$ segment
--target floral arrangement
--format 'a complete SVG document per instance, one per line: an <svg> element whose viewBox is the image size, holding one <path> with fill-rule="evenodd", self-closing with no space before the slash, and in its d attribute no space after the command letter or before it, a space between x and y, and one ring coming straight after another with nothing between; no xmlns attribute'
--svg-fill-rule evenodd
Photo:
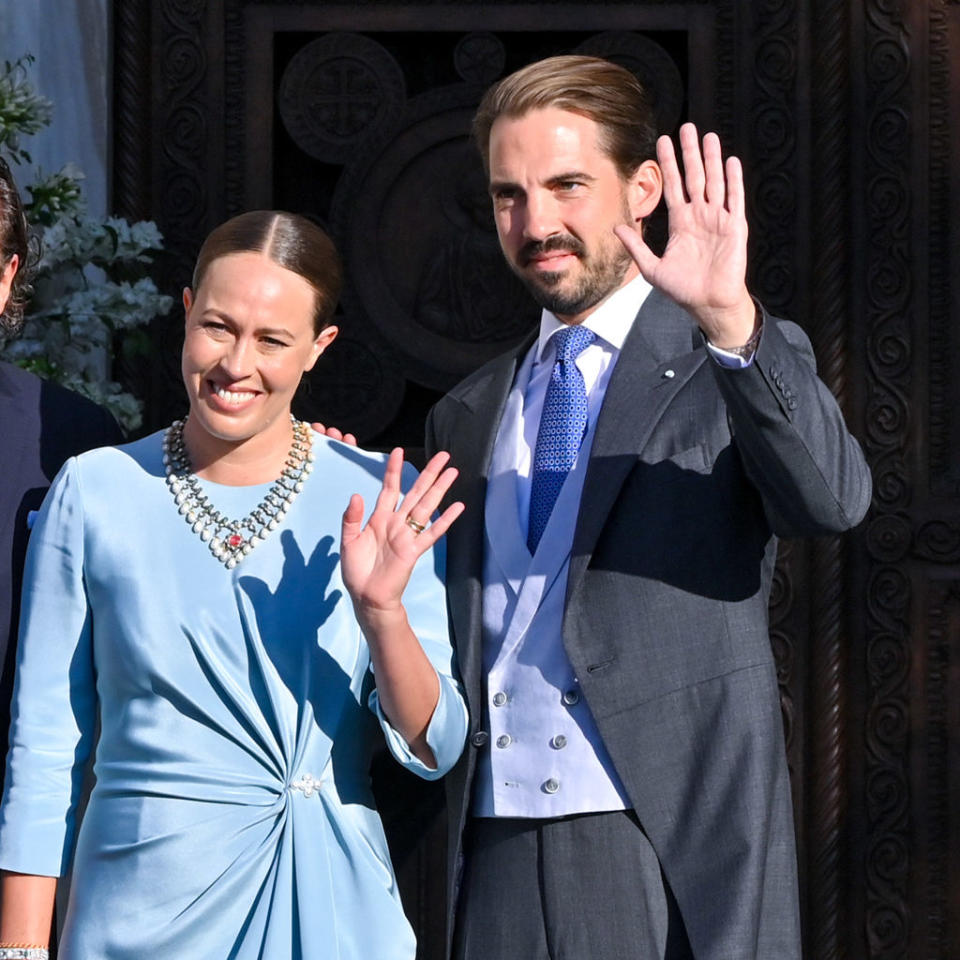
<svg viewBox="0 0 960 960"><path fill-rule="evenodd" d="M130 223L119 217L101 219L87 215L81 184L84 174L71 163L60 171L21 186L31 197L24 207L42 248L34 279L34 294L27 308L23 329L17 338L0 343L0 357L82 393L109 409L127 431L141 426L141 402L112 378L114 362L120 352L128 357L150 351L144 327L154 317L169 312L173 298L161 294L145 271L162 247L162 236L153 222ZM35 133L52 122L52 102L37 94L28 80L27 69L33 58L27 56L15 62L6 62L0 72L0 150L16 164L32 161L21 145L21 137Z"/></svg>

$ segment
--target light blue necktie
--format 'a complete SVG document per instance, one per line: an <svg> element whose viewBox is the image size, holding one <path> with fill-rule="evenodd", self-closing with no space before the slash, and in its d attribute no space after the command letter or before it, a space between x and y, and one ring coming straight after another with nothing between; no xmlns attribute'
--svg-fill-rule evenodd
<svg viewBox="0 0 960 960"><path fill-rule="evenodd" d="M554 335L556 357L546 394L534 453L527 544L532 556L535 552L563 484L574 464L587 428L588 416L587 399L583 377L575 362L577 357L595 338L591 331L578 325L567 327Z"/></svg>

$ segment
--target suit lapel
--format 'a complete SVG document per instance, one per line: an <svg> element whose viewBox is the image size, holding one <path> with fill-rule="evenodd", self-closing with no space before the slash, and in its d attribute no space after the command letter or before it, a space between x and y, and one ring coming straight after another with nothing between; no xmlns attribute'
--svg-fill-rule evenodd
<svg viewBox="0 0 960 960"><path fill-rule="evenodd" d="M487 471L487 487L484 501L485 547L499 566L502 579L516 595L530 565L530 558L525 539L517 501L517 481L514 456L521 427L520 416L524 391L514 382L500 417L498 429ZM525 368L522 364L514 378L521 377Z"/></svg>
<svg viewBox="0 0 960 960"><path fill-rule="evenodd" d="M518 349L490 364L448 395L447 399L460 407L453 416L451 440L453 464L460 469L460 478L449 499L463 499L468 508L447 533L448 544L447 586L460 670L472 714L480 709L482 660L482 578L484 547L484 504L494 444L502 415L516 372L518 360L529 347L529 341Z"/></svg>
<svg viewBox="0 0 960 960"><path fill-rule="evenodd" d="M658 290L653 289L642 306L626 340L608 386L598 421L581 498L568 579L568 602L575 594L618 494L663 414L673 399L705 360L698 331L689 314Z"/></svg>
<svg viewBox="0 0 960 960"><path fill-rule="evenodd" d="M667 407L706 359L698 330L688 313L655 288L645 301L627 337L608 386L594 436L581 498L570 564L567 589L568 605L576 592L613 505L625 481ZM462 498L469 507L449 532L448 587L458 649L459 664L471 709L479 709L482 665L482 581L484 538L484 502L494 443L520 358L529 347L531 341L484 368L447 396L459 405L451 444L464 484L452 492L452 499Z"/></svg>

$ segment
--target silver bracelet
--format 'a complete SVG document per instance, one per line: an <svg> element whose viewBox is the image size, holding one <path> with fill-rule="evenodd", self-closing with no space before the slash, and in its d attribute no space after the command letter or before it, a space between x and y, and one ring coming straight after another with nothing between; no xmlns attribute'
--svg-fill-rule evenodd
<svg viewBox="0 0 960 960"><path fill-rule="evenodd" d="M37 947L0 946L0 960L49 960L49 951L47 948Z"/></svg>

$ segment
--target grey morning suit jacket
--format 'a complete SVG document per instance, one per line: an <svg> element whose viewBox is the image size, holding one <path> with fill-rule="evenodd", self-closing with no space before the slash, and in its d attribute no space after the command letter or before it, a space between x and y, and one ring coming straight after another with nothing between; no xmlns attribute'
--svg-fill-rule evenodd
<svg viewBox="0 0 960 960"><path fill-rule="evenodd" d="M777 537L843 531L860 522L870 503L871 480L864 458L827 387L815 376L812 348L800 327L765 316L763 335L751 368L728 372L710 360L691 315L654 289L640 311L615 367L597 424L576 526L568 578L562 640L607 749L678 901L696 960L800 960L800 946L794 830L776 676L768 634L767 610ZM481 585L486 474L502 410L523 349L484 365L434 406L427 424L427 452L448 449L461 474L449 497L464 500L468 509L448 533L447 585L453 634L471 714L471 744L482 718ZM446 780L450 829L450 932L462 858L462 841L479 747L471 745Z"/></svg>

